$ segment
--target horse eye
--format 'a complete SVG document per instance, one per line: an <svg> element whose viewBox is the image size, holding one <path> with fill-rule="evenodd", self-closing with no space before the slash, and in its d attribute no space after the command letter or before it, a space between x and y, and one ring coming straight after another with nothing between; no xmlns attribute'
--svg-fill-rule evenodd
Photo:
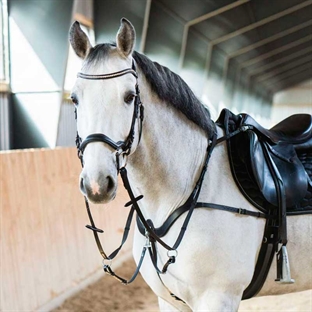
<svg viewBox="0 0 312 312"><path fill-rule="evenodd" d="M130 104L132 103L136 95L134 94L128 94L125 98L125 100L124 98L125 103Z"/></svg>

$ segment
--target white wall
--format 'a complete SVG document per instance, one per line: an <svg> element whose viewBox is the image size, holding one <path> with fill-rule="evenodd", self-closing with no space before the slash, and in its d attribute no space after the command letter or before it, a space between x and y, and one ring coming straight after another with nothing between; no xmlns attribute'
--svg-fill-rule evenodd
<svg viewBox="0 0 312 312"><path fill-rule="evenodd" d="M293 114L303 113L312 114L312 79L296 86L277 93L274 95L273 99L272 120L272 124L274 124L289 116Z"/></svg>

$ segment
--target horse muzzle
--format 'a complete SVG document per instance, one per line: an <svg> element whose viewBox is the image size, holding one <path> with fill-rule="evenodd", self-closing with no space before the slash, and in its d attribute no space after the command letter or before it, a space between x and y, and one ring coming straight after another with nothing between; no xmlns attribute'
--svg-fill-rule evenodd
<svg viewBox="0 0 312 312"><path fill-rule="evenodd" d="M97 176L91 177L83 170L80 176L80 189L84 196L88 197L88 200L95 204L106 203L110 202L115 198L117 189L117 175L115 178L111 175L106 175L103 173L98 173Z"/></svg>

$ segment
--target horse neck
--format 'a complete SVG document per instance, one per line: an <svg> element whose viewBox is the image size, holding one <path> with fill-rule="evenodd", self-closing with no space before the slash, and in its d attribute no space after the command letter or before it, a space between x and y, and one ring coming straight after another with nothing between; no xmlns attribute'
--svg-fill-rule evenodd
<svg viewBox="0 0 312 312"><path fill-rule="evenodd" d="M130 156L128 165L130 181L138 194L143 194L144 198L140 203L146 217L152 219L155 226L161 225L170 213L185 202L191 193L200 174L205 157L208 140L208 135L196 125L190 121L180 112L169 104L160 101L157 96L152 94L148 87L140 85L141 89L141 98L145 108L143 129L141 141L134 154Z"/></svg>

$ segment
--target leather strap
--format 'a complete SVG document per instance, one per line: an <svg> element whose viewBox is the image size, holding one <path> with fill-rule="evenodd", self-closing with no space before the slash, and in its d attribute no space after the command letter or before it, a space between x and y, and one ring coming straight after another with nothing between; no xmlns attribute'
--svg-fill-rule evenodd
<svg viewBox="0 0 312 312"><path fill-rule="evenodd" d="M80 78L90 80L102 80L115 78L129 73L133 75L137 78L138 78L138 76L135 69L133 65L132 64L132 68L128 68L117 72L107 74L93 75L86 74L79 72L78 71L77 78Z"/></svg>
<svg viewBox="0 0 312 312"><path fill-rule="evenodd" d="M83 153L86 147L89 143L95 142L99 142L99 141L107 144L113 148L115 150L123 149L125 147L125 143L124 141L120 141L116 142L111 139L107 136L101 133L96 133L88 136L84 139L80 145L80 151Z"/></svg>
<svg viewBox="0 0 312 312"><path fill-rule="evenodd" d="M141 256L139 262L135 271L132 276L129 280L126 279L121 277L114 272L110 266L111 265L105 264L103 266L104 272L112 276L117 279L117 280L123 284L127 285L133 282L137 276L141 267L148 247L144 246L142 250Z"/></svg>
<svg viewBox="0 0 312 312"><path fill-rule="evenodd" d="M260 212L256 212L241 208L235 208L230 206L214 204L212 203L207 203L199 202L196 204L196 208L208 208L221 210L239 214L249 216L260 218L264 218L266 219L270 218L270 216L266 214Z"/></svg>
<svg viewBox="0 0 312 312"><path fill-rule="evenodd" d="M230 212L253 217L262 218L268 219L273 217L266 214L260 212L256 212L241 208L237 208L229 206L216 204L213 203L197 202L194 208L201 208L216 209ZM161 227L153 229L157 236L161 237L165 236L171 227L181 215L189 210L190 206L189 207L186 202L185 204L174 211L166 220ZM145 229L137 215L137 225L139 230L142 235L144 235L144 231Z"/></svg>
<svg viewBox="0 0 312 312"><path fill-rule="evenodd" d="M278 223L278 241L284 245L288 244L287 243L287 232L286 209L286 198L284 184L279 172L275 165L274 161L272 159L268 150L268 144L262 141L261 143L263 148L263 153L267 164L274 182L278 201L278 219L277 217Z"/></svg>

